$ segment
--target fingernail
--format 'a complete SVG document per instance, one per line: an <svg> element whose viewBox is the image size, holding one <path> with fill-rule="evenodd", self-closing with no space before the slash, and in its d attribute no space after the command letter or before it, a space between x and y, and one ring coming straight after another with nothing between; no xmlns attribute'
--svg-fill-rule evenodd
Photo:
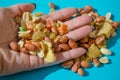
<svg viewBox="0 0 120 80"><path fill-rule="evenodd" d="M37 3L30 3L33 4L35 7L34 9L36 9L36 4Z"/></svg>

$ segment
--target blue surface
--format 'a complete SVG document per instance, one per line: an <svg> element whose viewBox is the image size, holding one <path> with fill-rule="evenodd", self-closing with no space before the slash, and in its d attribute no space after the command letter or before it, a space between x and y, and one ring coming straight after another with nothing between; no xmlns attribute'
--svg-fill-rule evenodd
<svg viewBox="0 0 120 80"><path fill-rule="evenodd" d="M84 77L79 76L77 73L73 73L69 70L64 69L58 65L45 68L34 70L26 72L24 72L9 76L0 77L0 80L68 80L66 79L73 80L114 80L120 80L120 46L120 27L119 30L117 32L117 36L114 37L109 40L107 44L108 48L113 52L113 55L111 56L109 56L109 58L111 61L111 63L106 65L102 65L101 67L97 68L93 67L89 69L85 69L86 73ZM33 12L40 11L46 13L48 13L49 9L48 4L50 2L52 2L59 6L60 8L71 7L76 7L74 8L80 7L84 7L86 5L91 5L98 10L98 11L101 15L105 15L107 12L111 12L114 16L114 20L116 21L120 21L120 0L0 0L0 7L4 7L12 5L18 3L32 3L32 2L37 4L37 7L35 11Z"/></svg>

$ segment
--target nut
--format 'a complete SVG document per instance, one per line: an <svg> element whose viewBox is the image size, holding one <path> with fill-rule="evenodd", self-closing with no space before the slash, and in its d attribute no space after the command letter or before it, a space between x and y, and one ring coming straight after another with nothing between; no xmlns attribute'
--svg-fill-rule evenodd
<svg viewBox="0 0 120 80"><path fill-rule="evenodd" d="M87 43L89 39L90 38L86 37L79 40L81 41L78 42L83 43Z"/></svg>
<svg viewBox="0 0 120 80"><path fill-rule="evenodd" d="M78 46L76 42L74 40L70 39L69 39L68 43L71 48L77 48Z"/></svg>
<svg viewBox="0 0 120 80"><path fill-rule="evenodd" d="M118 28L119 25L120 27L120 23L118 22L113 22L112 24L113 28L117 30Z"/></svg>
<svg viewBox="0 0 120 80"><path fill-rule="evenodd" d="M107 57L102 57L98 60L102 63L105 64L109 63L109 61Z"/></svg>
<svg viewBox="0 0 120 80"><path fill-rule="evenodd" d="M79 61L75 62L75 63L72 67L72 69L71 67L72 72L77 72L77 71L80 66L80 62Z"/></svg>
<svg viewBox="0 0 120 80"><path fill-rule="evenodd" d="M28 50L24 47L20 49L21 52L27 54L28 52Z"/></svg>
<svg viewBox="0 0 120 80"><path fill-rule="evenodd" d="M100 50L102 54L107 55L111 55L112 54L110 50L106 48L101 48Z"/></svg>
<svg viewBox="0 0 120 80"><path fill-rule="evenodd" d="M66 51L70 49L69 45L67 44L59 44L59 46L62 50Z"/></svg>
<svg viewBox="0 0 120 80"><path fill-rule="evenodd" d="M98 22L102 22L106 19L105 18L104 16L100 16L96 18L96 21Z"/></svg>
<svg viewBox="0 0 120 80"><path fill-rule="evenodd" d="M18 51L19 49L19 44L18 46L17 42L10 42L10 48L13 50Z"/></svg>
<svg viewBox="0 0 120 80"><path fill-rule="evenodd" d="M68 39L68 37L66 36L61 36L59 40L60 43L67 43Z"/></svg>
<svg viewBox="0 0 120 80"><path fill-rule="evenodd" d="M84 70L81 68L78 69L78 74L82 76L84 75Z"/></svg>
<svg viewBox="0 0 120 80"><path fill-rule="evenodd" d="M70 60L66 61L61 64L63 66L61 67L67 68L71 68L74 63L74 61L73 60Z"/></svg>
<svg viewBox="0 0 120 80"><path fill-rule="evenodd" d="M92 6L87 6L89 5L85 6L86 10L91 11L93 10Z"/></svg>
<svg viewBox="0 0 120 80"><path fill-rule="evenodd" d="M93 58L93 62L95 67L98 67L100 64L99 60L97 59L99 58Z"/></svg>
<svg viewBox="0 0 120 80"><path fill-rule="evenodd" d="M88 49L90 47L89 44L80 44L80 46L86 49Z"/></svg>
<svg viewBox="0 0 120 80"><path fill-rule="evenodd" d="M86 61L82 60L84 61L81 61L81 66L84 68L89 68L90 67L90 63Z"/></svg>
<svg viewBox="0 0 120 80"><path fill-rule="evenodd" d="M96 44L100 44L105 40L105 36L103 35L101 35L97 37L95 41Z"/></svg>
<svg viewBox="0 0 120 80"><path fill-rule="evenodd" d="M24 45L26 49L33 51L37 48L36 47L34 44L26 44Z"/></svg>
<svg viewBox="0 0 120 80"><path fill-rule="evenodd" d="M55 8L55 4L51 2L49 2L50 9L51 8Z"/></svg>

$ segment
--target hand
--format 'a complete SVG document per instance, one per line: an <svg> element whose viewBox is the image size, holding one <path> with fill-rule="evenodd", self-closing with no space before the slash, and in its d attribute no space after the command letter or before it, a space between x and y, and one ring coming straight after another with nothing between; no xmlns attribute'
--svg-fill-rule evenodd
<svg viewBox="0 0 120 80"><path fill-rule="evenodd" d="M15 17L19 15L20 16L22 16L23 12L32 12L34 10L35 6L36 5L30 4L18 4L7 8L0 8L0 43L0 75L6 75L27 70L30 70L43 67L48 66L55 64L57 64L67 60L75 58L84 54L86 51L85 49L81 48L72 49L68 51L62 52L56 54L57 59L56 62L52 63L46 63L43 59L36 57L38 56L29 55L22 53L14 51L9 48L9 44L11 41L15 41L17 39L17 35L18 27L14 20ZM76 41L86 36L92 30L90 26L86 24L89 24L92 20L90 19L92 18L87 15L83 15L83 16L78 17L68 21L64 22L64 23L68 25L68 29L71 30L68 34L65 35L69 37ZM45 19L49 17L53 19L54 20L62 20L68 18L74 14L75 12L76 14L76 9L72 8L66 8L50 14L42 16L43 19Z"/></svg>

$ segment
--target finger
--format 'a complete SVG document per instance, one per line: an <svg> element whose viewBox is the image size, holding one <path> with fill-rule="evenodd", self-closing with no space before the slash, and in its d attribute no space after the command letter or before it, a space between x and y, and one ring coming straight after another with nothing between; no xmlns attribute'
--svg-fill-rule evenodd
<svg viewBox="0 0 120 80"><path fill-rule="evenodd" d="M86 50L83 48L74 48L76 49L71 49L71 50L59 53L56 54L57 59L56 62L56 63L60 63L65 61L68 60L76 58L80 56L81 56L86 53Z"/></svg>
<svg viewBox="0 0 120 80"><path fill-rule="evenodd" d="M13 16L11 17L19 16L17 15L21 16L24 12L32 12L35 8L36 7L35 4L17 4L9 7L8 8L12 13Z"/></svg>
<svg viewBox="0 0 120 80"><path fill-rule="evenodd" d="M86 36L92 31L92 27L88 25L81 27L70 32L65 35L69 37L68 38L72 39L76 41L81 39Z"/></svg>
<svg viewBox="0 0 120 80"><path fill-rule="evenodd" d="M62 20L70 17L77 12L75 8L64 8L66 9L59 10L50 14L42 16L43 20L49 18L49 17L56 21L57 20Z"/></svg>
<svg viewBox="0 0 120 80"><path fill-rule="evenodd" d="M84 15L77 17L71 20L65 22L65 24L69 25L68 26L68 30L72 30L82 26L88 24L92 21L92 18L86 14L85 13Z"/></svg>

